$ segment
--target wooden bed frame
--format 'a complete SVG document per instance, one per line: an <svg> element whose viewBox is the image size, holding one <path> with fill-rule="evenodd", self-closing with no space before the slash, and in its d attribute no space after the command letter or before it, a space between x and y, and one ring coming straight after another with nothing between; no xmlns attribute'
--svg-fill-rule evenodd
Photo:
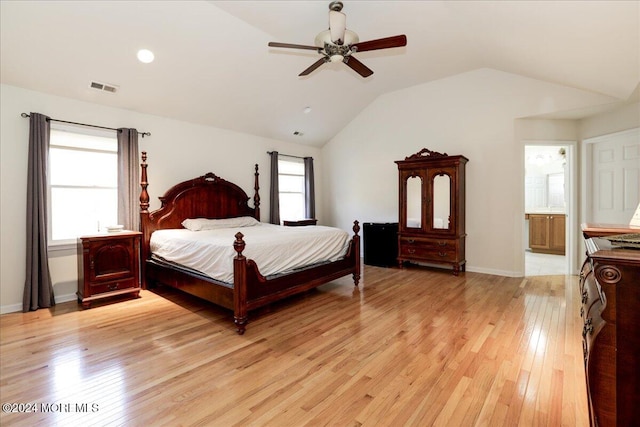
<svg viewBox="0 0 640 427"><path fill-rule="evenodd" d="M345 257L337 261L307 268L289 274L268 279L261 274L255 262L246 258L242 253L245 247L242 233L238 231L233 245L236 252L233 263L234 269L234 286L194 273L176 269L151 258L150 236L155 230L182 228L181 222L188 218L207 218L214 219L250 216L260 220L260 203L258 179L258 164L255 165L254 209L248 205L249 197L240 187L211 173L174 185L160 198L161 208L149 213L149 200L147 176L146 152L142 152L140 212L142 239L142 285L144 289L158 283L170 286L232 310L238 334L244 334L249 311L295 294L303 292L349 274L353 275L354 285L358 286L360 275L360 242L358 221L354 221L352 238Z"/></svg>

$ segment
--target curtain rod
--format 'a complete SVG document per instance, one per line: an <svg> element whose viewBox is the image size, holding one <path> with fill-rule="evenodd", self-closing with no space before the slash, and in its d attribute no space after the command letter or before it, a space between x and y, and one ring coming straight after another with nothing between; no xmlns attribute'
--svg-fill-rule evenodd
<svg viewBox="0 0 640 427"><path fill-rule="evenodd" d="M278 153L279 156L289 157L293 158L304 159L310 157L308 158L312 158L309 156L303 157L299 156L291 155L286 154ZM267 151L267 154L271 155L274 152L270 151Z"/></svg>
<svg viewBox="0 0 640 427"><path fill-rule="evenodd" d="M116 131L120 131L119 130L114 128L106 127L95 125L66 121L57 119L47 118L48 121L53 121L57 122L70 124L83 126L96 128ZM151 132L139 132L138 130L138 134L142 136L143 139L146 136L151 136ZM26 113L21 113L21 117L26 118L30 117L30 115Z"/></svg>

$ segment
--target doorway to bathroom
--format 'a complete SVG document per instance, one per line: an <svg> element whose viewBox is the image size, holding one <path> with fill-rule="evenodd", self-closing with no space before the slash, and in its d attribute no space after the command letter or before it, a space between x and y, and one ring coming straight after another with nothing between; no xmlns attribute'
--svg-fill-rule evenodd
<svg viewBox="0 0 640 427"><path fill-rule="evenodd" d="M573 147L571 143L562 144L550 143L527 143L524 150L525 176L524 188L525 200L525 276L568 274L571 249L569 232L572 226L570 219L571 209L571 166L570 157Z"/></svg>

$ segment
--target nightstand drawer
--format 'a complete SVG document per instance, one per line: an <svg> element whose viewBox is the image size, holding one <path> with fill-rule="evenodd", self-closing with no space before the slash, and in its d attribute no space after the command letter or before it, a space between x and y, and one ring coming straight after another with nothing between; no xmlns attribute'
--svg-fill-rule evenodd
<svg viewBox="0 0 640 427"><path fill-rule="evenodd" d="M90 285L91 294L95 296L95 295L108 292L112 292L118 290L122 290L130 288L135 288L139 286L138 281L134 278L127 279L108 282L94 283Z"/></svg>

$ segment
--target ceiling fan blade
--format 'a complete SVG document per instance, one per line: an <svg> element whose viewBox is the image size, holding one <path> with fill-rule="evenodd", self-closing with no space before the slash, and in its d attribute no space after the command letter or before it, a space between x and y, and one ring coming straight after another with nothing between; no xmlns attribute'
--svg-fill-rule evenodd
<svg viewBox="0 0 640 427"><path fill-rule="evenodd" d="M356 47L358 52L368 51L382 49L398 47L406 46L407 42L406 35L399 35L390 37L367 41L356 43L351 46Z"/></svg>
<svg viewBox="0 0 640 427"><path fill-rule="evenodd" d="M301 73L300 72L299 76L305 76L309 74L322 65L326 62L325 58L321 58L306 69Z"/></svg>
<svg viewBox="0 0 640 427"><path fill-rule="evenodd" d="M270 47L290 48L299 49L313 50L319 52L323 49L316 46L312 46L295 44L285 43L273 42L269 42L268 45Z"/></svg>
<svg viewBox="0 0 640 427"><path fill-rule="evenodd" d="M365 78L373 74L373 71L366 66L361 62L354 57L350 56L345 58L343 62L363 77Z"/></svg>

